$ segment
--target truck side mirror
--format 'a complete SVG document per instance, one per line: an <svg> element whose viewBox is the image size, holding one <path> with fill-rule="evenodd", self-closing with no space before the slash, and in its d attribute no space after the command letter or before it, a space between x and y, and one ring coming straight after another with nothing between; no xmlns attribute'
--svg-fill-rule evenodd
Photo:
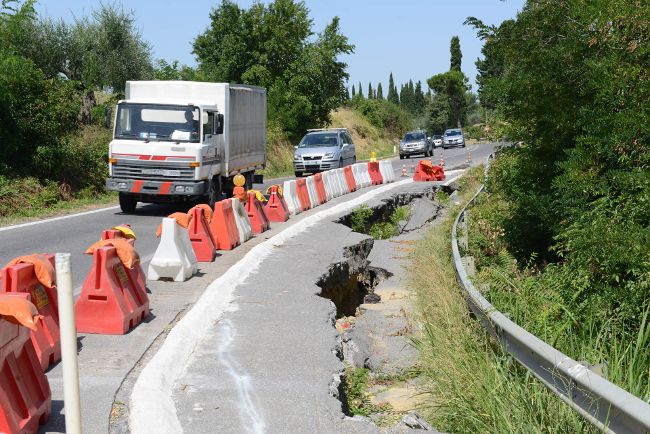
<svg viewBox="0 0 650 434"><path fill-rule="evenodd" d="M107 106L106 108L105 106L105 114L104 125L106 129L110 129L111 123L111 119L112 107Z"/></svg>
<svg viewBox="0 0 650 434"><path fill-rule="evenodd" d="M218 134L223 134L224 126L224 115L219 113L218 113L215 118L216 120L216 124L215 133Z"/></svg>

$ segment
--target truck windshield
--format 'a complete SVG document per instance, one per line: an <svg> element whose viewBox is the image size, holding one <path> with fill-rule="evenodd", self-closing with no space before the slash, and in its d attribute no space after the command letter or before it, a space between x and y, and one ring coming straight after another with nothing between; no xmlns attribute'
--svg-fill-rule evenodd
<svg viewBox="0 0 650 434"><path fill-rule="evenodd" d="M114 138L152 141L199 142L199 108L192 106L185 106L150 104L122 103L118 105Z"/></svg>

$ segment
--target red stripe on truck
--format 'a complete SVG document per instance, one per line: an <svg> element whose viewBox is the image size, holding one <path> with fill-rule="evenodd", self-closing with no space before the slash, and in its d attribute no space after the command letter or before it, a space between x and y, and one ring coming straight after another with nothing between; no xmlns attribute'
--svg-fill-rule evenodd
<svg viewBox="0 0 650 434"><path fill-rule="evenodd" d="M170 182L163 182L160 187L159 190L159 194L168 194L171 188L172 183Z"/></svg>
<svg viewBox="0 0 650 434"><path fill-rule="evenodd" d="M142 180L136 180L133 182L133 186L131 192L135 193L139 193L140 192L144 181Z"/></svg>

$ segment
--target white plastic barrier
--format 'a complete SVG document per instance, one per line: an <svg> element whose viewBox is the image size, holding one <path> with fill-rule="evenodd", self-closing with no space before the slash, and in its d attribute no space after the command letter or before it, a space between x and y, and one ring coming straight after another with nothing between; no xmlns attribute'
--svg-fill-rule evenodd
<svg viewBox="0 0 650 434"><path fill-rule="evenodd" d="M284 182L283 187L283 192L284 198L287 204L289 211L291 215L295 215L301 212L299 201L297 194L296 185L296 180L289 180Z"/></svg>
<svg viewBox="0 0 650 434"><path fill-rule="evenodd" d="M177 224L175 219L171 218L163 218L160 242L150 262L147 275L147 279L152 280L158 280L162 278L171 278L175 281L185 281L198 271L198 263L191 244L188 230L183 228Z"/></svg>
<svg viewBox="0 0 650 434"><path fill-rule="evenodd" d="M313 176L308 176L306 179L306 184L310 202L312 204L312 208L316 207L316 206L320 205L320 203L318 199L318 195L316 189L314 176L312 175Z"/></svg>
<svg viewBox="0 0 650 434"><path fill-rule="evenodd" d="M334 197L333 192L332 183L330 173L330 171L326 171L322 173L322 177L324 186L325 187L326 197L328 201L332 199Z"/></svg>
<svg viewBox="0 0 650 434"><path fill-rule="evenodd" d="M340 192L340 195L344 195L348 193L347 183L345 179L344 170L343 168L338 168L340 169L336 169L336 173Z"/></svg>
<svg viewBox="0 0 650 434"><path fill-rule="evenodd" d="M243 243L247 241L252 238L252 227L246 210L244 206L241 201L237 198L233 197L231 200L235 220L239 235L240 243Z"/></svg>
<svg viewBox="0 0 650 434"><path fill-rule="evenodd" d="M336 173L336 169L332 169L328 171L328 181L330 185L330 187L332 191L332 197L335 198L340 196L341 195L338 183L338 178Z"/></svg>
<svg viewBox="0 0 650 434"><path fill-rule="evenodd" d="M394 173L391 162L388 160L382 160L380 161L379 162L379 167L384 183L388 183L393 182L395 181L394 177Z"/></svg>
<svg viewBox="0 0 650 434"><path fill-rule="evenodd" d="M359 166L359 163L357 163L352 166L352 172L358 189L359 189L363 188L363 184Z"/></svg>
<svg viewBox="0 0 650 434"><path fill-rule="evenodd" d="M358 163L358 169L361 180L361 184L363 188L370 186L372 184L370 176L368 171L368 167L367 163Z"/></svg>

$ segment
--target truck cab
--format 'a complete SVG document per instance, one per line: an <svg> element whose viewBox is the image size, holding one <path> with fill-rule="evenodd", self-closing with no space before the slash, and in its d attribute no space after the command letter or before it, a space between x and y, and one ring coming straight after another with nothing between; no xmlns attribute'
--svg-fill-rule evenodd
<svg viewBox="0 0 650 434"><path fill-rule="evenodd" d="M106 182L107 189L118 192L122 212L133 212L138 202L163 203L201 199L213 206L234 175L241 173L252 183L254 171L265 166L265 124L266 118L265 97L254 105L263 103L261 120L259 107L248 114L238 106L244 105L250 108L250 101L239 97L240 102L232 101L232 91L243 92L248 87L230 89L229 84L179 82L127 82L127 100L119 101L116 108L113 139L109 146L109 177ZM246 133L246 140L241 139L242 131L238 131L237 113L245 117L251 130L258 129L257 133ZM232 168L233 160L246 163Z"/></svg>

